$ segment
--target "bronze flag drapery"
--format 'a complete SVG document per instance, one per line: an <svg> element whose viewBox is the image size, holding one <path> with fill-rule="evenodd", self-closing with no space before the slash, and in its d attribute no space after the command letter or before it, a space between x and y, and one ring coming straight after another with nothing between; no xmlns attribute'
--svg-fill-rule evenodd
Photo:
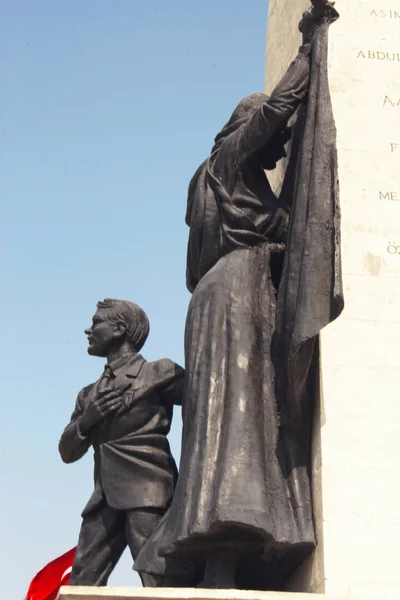
<svg viewBox="0 0 400 600"><path fill-rule="evenodd" d="M340 237L340 216L336 132L329 89L327 59L329 22L325 21L318 27L313 40L308 100L297 120L294 133L294 144L299 140L298 148L293 147L294 165L289 164L283 189L291 188L292 205L283 272L278 295L276 318L275 347L277 364L276 395L278 400L282 426L298 426L302 424L302 399L305 393L307 377L314 353L316 339L321 329L338 317L344 307L341 272Z"/></svg>

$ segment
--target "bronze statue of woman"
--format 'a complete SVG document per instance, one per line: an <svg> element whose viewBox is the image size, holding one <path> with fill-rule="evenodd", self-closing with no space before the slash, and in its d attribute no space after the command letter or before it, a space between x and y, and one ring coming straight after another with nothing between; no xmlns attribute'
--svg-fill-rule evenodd
<svg viewBox="0 0 400 600"><path fill-rule="evenodd" d="M187 285L192 294L185 329L185 357L186 379L183 403L183 430L180 472L173 501L161 528L138 559L140 570L155 571L154 552L167 559L167 566L193 560L193 579L183 584L214 588L280 589L298 564L315 548L315 537L308 470L309 448L302 446L295 434L289 433L290 443L282 439L272 344L276 321L276 304L289 223L289 208L272 191L265 170L273 169L285 153L285 143L291 138L287 121L307 96L309 88L311 40L315 26L334 17L331 3L321 0L302 18L304 45L272 95L254 94L241 101L216 139L210 155L190 181L186 219L190 229L187 260Z"/></svg>

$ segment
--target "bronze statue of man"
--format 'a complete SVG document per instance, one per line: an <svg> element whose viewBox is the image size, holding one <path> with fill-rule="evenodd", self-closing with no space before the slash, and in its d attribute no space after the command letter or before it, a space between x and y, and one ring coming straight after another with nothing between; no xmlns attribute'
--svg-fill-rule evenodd
<svg viewBox="0 0 400 600"><path fill-rule="evenodd" d="M128 544L134 560L170 504L177 477L177 471L167 438L171 423L174 404L181 403L184 370L169 359L147 362L139 353L149 333L149 321L144 311L134 303L111 298L98 303L91 325L85 332L89 341L88 352L91 356L107 357L107 362L103 372L97 382L81 389L71 419L60 438L59 451L64 463L71 463L82 457L92 445L94 452L94 491L82 514L83 519L70 581L70 585L106 585L109 576ZM162 583L162 578L141 573L142 585L154 587Z"/></svg>

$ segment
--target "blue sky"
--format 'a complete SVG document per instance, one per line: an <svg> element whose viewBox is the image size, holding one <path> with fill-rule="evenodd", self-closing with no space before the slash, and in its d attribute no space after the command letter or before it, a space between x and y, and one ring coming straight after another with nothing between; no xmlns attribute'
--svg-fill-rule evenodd
<svg viewBox="0 0 400 600"><path fill-rule="evenodd" d="M98 378L103 362L87 355L84 328L88 326L97 301L107 296L132 300L142 305L149 315L152 331L143 353L150 361L165 356L183 364L183 330L189 295L185 288L186 227L184 221L187 186L191 176L210 149L214 138L241 97L263 89L267 0L37 0L1 1L0 185L2 202L1 215L2 342L1 497L1 589L3 598L21 600L32 577L44 564L75 545L80 525L80 513L92 489L92 454L72 465L63 465L56 449L59 437L70 416L79 389ZM126 553L109 582L115 585L138 585ZM179 455L180 415L177 410L170 442L175 454Z"/></svg>

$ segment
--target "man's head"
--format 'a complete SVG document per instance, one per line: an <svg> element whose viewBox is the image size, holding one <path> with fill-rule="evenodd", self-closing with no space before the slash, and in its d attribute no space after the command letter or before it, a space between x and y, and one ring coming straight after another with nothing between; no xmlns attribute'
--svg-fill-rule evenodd
<svg viewBox="0 0 400 600"><path fill-rule="evenodd" d="M107 298L102 302L97 302L97 310L93 317L91 327L85 330L89 342L88 351L90 355L105 357L114 349L120 348L123 344L128 343L134 351L139 352L148 337L149 331L149 321L145 312L137 305L128 301Z"/></svg>

